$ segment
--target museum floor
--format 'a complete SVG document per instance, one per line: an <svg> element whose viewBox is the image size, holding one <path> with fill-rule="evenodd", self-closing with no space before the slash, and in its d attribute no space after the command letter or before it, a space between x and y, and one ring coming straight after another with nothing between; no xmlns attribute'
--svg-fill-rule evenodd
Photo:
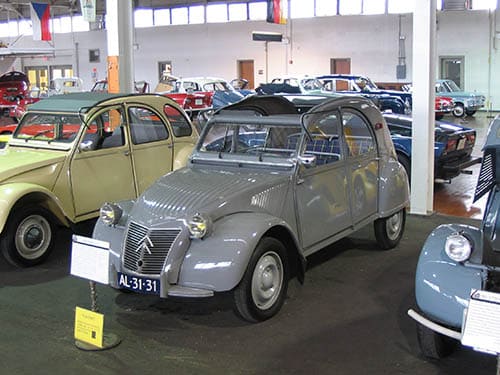
<svg viewBox="0 0 500 375"><path fill-rule="evenodd" d="M88 281L69 275L70 232L59 235L57 249L43 265L27 269L15 269L0 258L0 374L281 374L495 374L496 358L461 347L449 357L440 361L429 361L419 355L414 323L406 314L407 309L414 306L413 282L417 258L425 238L439 223L460 222L478 226L485 202L471 203L479 166L472 175L463 175L449 185L435 186L435 214L428 216L409 215L404 236L398 247L390 251L377 251L371 226L366 228L310 257L304 285L292 280L287 299L280 313L271 320L258 324L246 324L232 313L229 295L203 301L190 302L121 293L102 285L97 286L99 311L105 315L105 332L118 335L122 341L117 347L103 351L82 351L75 346L73 337L75 306L90 309L90 294ZM478 155L482 146L489 119L483 112L466 124L478 130Z"/></svg>

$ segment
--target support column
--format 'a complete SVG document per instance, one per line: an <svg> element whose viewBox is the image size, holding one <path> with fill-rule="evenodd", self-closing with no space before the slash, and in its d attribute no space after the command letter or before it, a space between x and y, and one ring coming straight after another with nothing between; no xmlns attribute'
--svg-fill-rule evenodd
<svg viewBox="0 0 500 375"><path fill-rule="evenodd" d="M434 124L435 116L434 111L435 97L436 61L436 0L420 0L415 6L413 17L413 60L412 65L413 99L412 111L413 123L412 137L411 202L410 213L428 215L433 212L434 184Z"/></svg>
<svg viewBox="0 0 500 375"><path fill-rule="evenodd" d="M134 92L134 76L133 53L133 32L134 28L133 17L133 1L106 0L106 24L107 34L108 62L107 75L109 92Z"/></svg>

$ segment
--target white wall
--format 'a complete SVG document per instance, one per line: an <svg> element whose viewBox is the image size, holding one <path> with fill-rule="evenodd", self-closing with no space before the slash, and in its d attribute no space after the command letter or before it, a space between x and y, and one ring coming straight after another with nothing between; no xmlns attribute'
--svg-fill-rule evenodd
<svg viewBox="0 0 500 375"><path fill-rule="evenodd" d="M362 74L381 82L396 82L396 66L398 62L399 32L399 15L375 15L371 16L340 16L293 20L287 25L276 25L263 22L243 22L159 27L135 30L135 39L138 49L134 51L136 80L147 80L154 89L158 79L158 61L172 61L174 76L218 76L231 80L237 76L237 60L255 60L255 85L266 82L266 56L264 42L252 41L252 31L264 31L281 32L289 39L286 43L269 43L268 56L268 77L286 74L307 74L311 75L330 73L330 58L351 58L351 72ZM499 52L500 40L495 39L495 14L490 15L488 11L438 12L437 39L437 56L465 56L465 90L481 92L491 98L491 109L500 110L500 86L494 83L500 80ZM57 50L56 57L45 59L28 58L16 63L17 69L25 66L71 64L84 81L87 88L92 86L91 69L97 68L99 79L106 76L106 31L92 31L87 33L55 34L54 43ZM407 79L400 81L411 82L412 68L412 15L406 14L401 17L401 30L405 40ZM101 63L88 63L88 50L98 48L101 52ZM30 38L23 38L22 45L34 45Z"/></svg>

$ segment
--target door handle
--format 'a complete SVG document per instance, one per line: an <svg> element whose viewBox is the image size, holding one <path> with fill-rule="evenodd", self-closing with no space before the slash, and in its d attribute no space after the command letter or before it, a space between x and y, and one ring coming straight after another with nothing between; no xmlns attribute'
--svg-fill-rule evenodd
<svg viewBox="0 0 500 375"><path fill-rule="evenodd" d="M296 180L296 184L299 185L303 183L304 183L305 180L303 178L299 178Z"/></svg>
<svg viewBox="0 0 500 375"><path fill-rule="evenodd" d="M127 150L126 152L125 150L123 154L126 156L129 156L130 155L130 151Z"/></svg>

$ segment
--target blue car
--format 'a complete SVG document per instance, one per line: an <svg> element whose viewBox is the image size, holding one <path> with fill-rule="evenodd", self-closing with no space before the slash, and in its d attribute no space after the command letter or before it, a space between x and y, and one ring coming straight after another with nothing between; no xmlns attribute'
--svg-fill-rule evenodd
<svg viewBox="0 0 500 375"><path fill-rule="evenodd" d="M456 177L462 173L466 173L468 167L481 162L481 158L472 156L472 153L476 138L476 130L448 122L440 121L435 121L435 148L434 177L436 182L450 182L452 178ZM388 125L391 135L398 157L399 162L404 166L409 176L411 171L412 131L413 124L412 117L403 115L383 114Z"/></svg>
<svg viewBox="0 0 500 375"><path fill-rule="evenodd" d="M488 193L488 198L483 220L479 227L460 224L447 224L438 226L428 237L421 251L416 270L415 287L417 310L409 310L409 315L417 321L417 333L421 350L424 355L431 358L440 358L450 353L457 341L481 351L497 354L500 350L498 343L496 318L500 315L500 296L499 292L500 270L500 223L498 216L500 209L500 159L500 117L498 116L491 122L483 152L483 159L475 194L475 201Z"/></svg>
<svg viewBox="0 0 500 375"><path fill-rule="evenodd" d="M356 94L367 97L376 98L384 103L386 102L390 103L390 99L397 98L404 104L404 112L392 111L395 113L408 113L411 111L412 103L412 93L403 91L381 89L369 78L361 75L341 74L331 74L315 77L322 82L324 90L332 92Z"/></svg>

